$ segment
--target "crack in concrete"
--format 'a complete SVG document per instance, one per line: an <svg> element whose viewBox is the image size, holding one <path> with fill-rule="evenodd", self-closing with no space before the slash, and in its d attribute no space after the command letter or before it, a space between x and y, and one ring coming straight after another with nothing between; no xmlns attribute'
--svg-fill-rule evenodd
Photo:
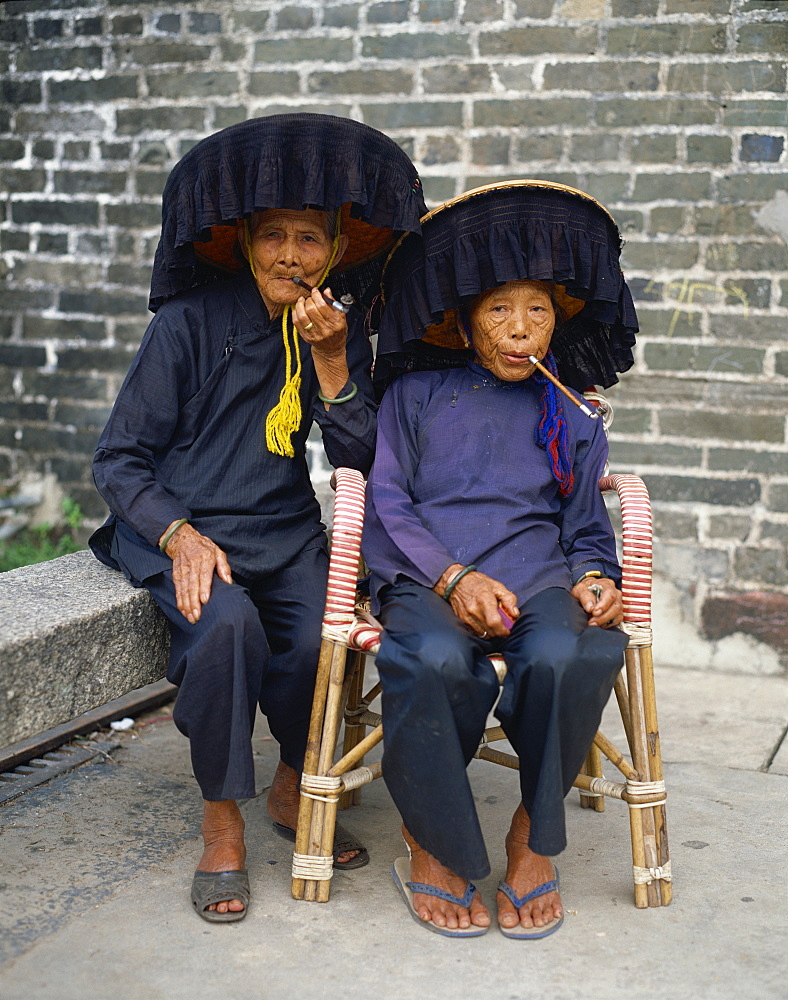
<svg viewBox="0 0 788 1000"><path fill-rule="evenodd" d="M774 761L783 743L788 735L788 724L786 724L783 729L781 734L775 743L771 751L764 762L759 769L762 772L768 772Z"/></svg>

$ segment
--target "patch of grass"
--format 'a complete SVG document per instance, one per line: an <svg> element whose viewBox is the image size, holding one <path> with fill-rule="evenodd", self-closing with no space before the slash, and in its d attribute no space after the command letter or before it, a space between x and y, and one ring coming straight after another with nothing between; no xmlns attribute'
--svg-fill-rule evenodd
<svg viewBox="0 0 788 1000"><path fill-rule="evenodd" d="M66 522L66 527L55 528L47 523L26 529L6 541L0 541L0 573L24 566L51 560L59 556L81 550L82 546L75 540L75 534L82 524L83 515L79 504L68 497L61 502Z"/></svg>

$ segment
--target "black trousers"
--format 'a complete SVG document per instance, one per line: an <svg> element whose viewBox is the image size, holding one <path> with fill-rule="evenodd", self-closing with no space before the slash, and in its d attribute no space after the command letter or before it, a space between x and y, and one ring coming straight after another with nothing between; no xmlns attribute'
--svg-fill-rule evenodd
<svg viewBox="0 0 788 1000"><path fill-rule="evenodd" d="M456 873L470 879L487 877L490 866L466 771L500 688L488 652L503 652L508 670L495 713L520 760L521 800L531 819L530 848L538 854L555 855L567 846L563 802L592 743L629 639L620 631L587 626L587 614L566 590L551 587L526 601L508 638L484 641L471 635L446 603L429 589L411 582L386 587L381 593L381 618L386 630L377 659L381 679L385 741L382 775L409 831L423 848Z"/></svg>
<svg viewBox="0 0 788 1000"><path fill-rule="evenodd" d="M214 575L210 600L203 607L200 620L193 626L177 609L171 569L144 580L144 584L168 619L172 640L167 678L179 687L174 709L174 721L181 732L189 738L193 770L204 799L214 801L254 797L255 791L251 739L257 703L268 719L271 732L280 744L280 759L300 773L302 769L320 646L320 635L327 580L327 558L322 539L307 548L286 567L261 579L246 580L236 577L230 586Z"/></svg>

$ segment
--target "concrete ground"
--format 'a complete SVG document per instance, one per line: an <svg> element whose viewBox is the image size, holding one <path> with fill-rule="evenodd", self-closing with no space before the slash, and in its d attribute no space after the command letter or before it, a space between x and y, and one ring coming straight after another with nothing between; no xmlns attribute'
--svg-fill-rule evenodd
<svg viewBox="0 0 788 1000"><path fill-rule="evenodd" d="M395 810L381 781L365 789L363 804L342 817L370 848L369 867L334 877L331 901L325 905L293 901L289 892L289 845L272 831L262 797L245 803L253 902L244 922L213 926L197 918L189 904L190 871L199 856L199 797L191 775L187 746L161 708L141 719L116 750L0 808L0 996L5 1000L189 1000L201 996L253 1000L341 998L499 1000L587 998L591 1000L782 998L786 997L786 913L785 844L788 749L784 741L788 711L788 685L780 678L714 674L663 668L657 674L675 894L671 907L637 911L632 904L628 823L624 803L609 800L603 815L579 809L576 791L566 800L570 845L558 862L567 917L558 934L537 943L506 940L495 928L482 938L462 941L432 935L410 919L388 873L392 859L404 853ZM504 868L503 837L516 800L516 774L475 760L470 767L495 873L479 886L489 905ZM265 789L276 762L276 747L262 724L255 739L260 789Z"/></svg>

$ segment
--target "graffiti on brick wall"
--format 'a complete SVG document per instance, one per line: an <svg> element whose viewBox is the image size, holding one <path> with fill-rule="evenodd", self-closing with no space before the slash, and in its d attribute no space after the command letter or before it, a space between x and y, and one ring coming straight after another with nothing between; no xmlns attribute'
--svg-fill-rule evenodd
<svg viewBox="0 0 788 1000"><path fill-rule="evenodd" d="M745 289L734 281L728 280L724 284L701 281L686 277L662 283L653 280L644 285L644 295L653 294L661 288L668 299L676 300L679 304L673 311L667 333L668 337L672 336L682 319L691 327L700 319L701 311L689 307L700 305L720 305L731 304L730 299L743 308L744 316L748 315L750 307L749 297Z"/></svg>

